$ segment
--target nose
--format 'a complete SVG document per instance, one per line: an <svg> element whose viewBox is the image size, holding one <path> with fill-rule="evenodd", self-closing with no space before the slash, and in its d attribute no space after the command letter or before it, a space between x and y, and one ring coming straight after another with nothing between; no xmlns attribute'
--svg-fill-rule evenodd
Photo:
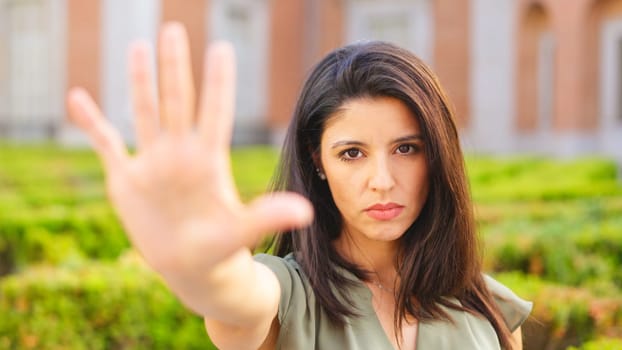
<svg viewBox="0 0 622 350"><path fill-rule="evenodd" d="M379 192L382 191L387 191L391 189L395 186L395 182L389 161L386 157L378 157L371 165L369 181L369 188L373 191Z"/></svg>

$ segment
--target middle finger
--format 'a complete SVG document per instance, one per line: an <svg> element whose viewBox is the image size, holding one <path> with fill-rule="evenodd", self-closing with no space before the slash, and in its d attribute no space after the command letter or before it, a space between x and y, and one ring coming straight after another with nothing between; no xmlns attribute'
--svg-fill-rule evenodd
<svg viewBox="0 0 622 350"><path fill-rule="evenodd" d="M163 26L161 34L159 51L160 59L160 80L161 108L162 128L177 134L189 130L193 122L195 96L190 59L190 53L188 39L185 28L180 23L170 23Z"/></svg>
<svg viewBox="0 0 622 350"><path fill-rule="evenodd" d="M130 69L132 105L134 111L137 142L139 150L147 148L153 141L157 135L158 130L157 109L157 105L149 52L149 45L144 42L136 42L131 46L129 63Z"/></svg>

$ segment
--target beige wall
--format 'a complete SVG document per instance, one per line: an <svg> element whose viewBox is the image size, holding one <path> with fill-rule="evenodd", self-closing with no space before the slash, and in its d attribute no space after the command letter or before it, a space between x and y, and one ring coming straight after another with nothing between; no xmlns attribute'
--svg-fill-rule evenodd
<svg viewBox="0 0 622 350"><path fill-rule="evenodd" d="M100 100L101 48L101 25L100 0L85 1L81 0L67 0L68 11L67 22L67 86L81 86L85 88L93 95L96 100Z"/></svg>
<svg viewBox="0 0 622 350"><path fill-rule="evenodd" d="M539 100L538 81L538 47L540 36L546 31L552 30L548 10L540 4L531 4L528 8L522 9L521 18L518 19L518 27L517 45L518 43L517 72L517 115L515 126L520 132L529 132L536 131L539 123L538 117L538 104Z"/></svg>
<svg viewBox="0 0 622 350"><path fill-rule="evenodd" d="M200 88L203 64L205 45L207 38L207 28L209 28L207 12L209 4L209 0L183 0L183 6L179 0L162 0L161 6L161 19L163 22L168 21L178 21L184 24L188 32L191 49L192 59L192 67L197 88Z"/></svg>
<svg viewBox="0 0 622 350"><path fill-rule="evenodd" d="M272 21L271 26L269 92L268 123L272 128L281 129L286 127L291 117L296 101L304 80L309 71L324 55L343 44L344 40L344 16L343 1L337 0L310 0L302 1L280 0L271 0L271 11Z"/></svg>
<svg viewBox="0 0 622 350"><path fill-rule="evenodd" d="M272 128L285 128L293 111L294 105L303 80L304 72L304 56L305 46L304 27L305 19L304 12L305 8L302 1L280 0L273 0L271 11L272 18L270 32L271 39L270 48L270 68L269 81L268 122Z"/></svg>
<svg viewBox="0 0 622 350"><path fill-rule="evenodd" d="M600 25L605 18L622 17L622 0L518 0L516 7L515 67L514 92L515 96L513 128L516 133L530 133L538 130L537 49L538 36L544 31L552 32L556 40L554 83L553 130L558 133L581 132L593 133L599 126L600 83L599 79ZM345 22L345 0L271 0L270 5L270 28L267 126L281 130L287 125L303 81L311 66L329 51L344 44ZM468 130L471 126L473 116L469 115L473 103L472 88L472 42L470 5L472 1L435 0L433 4L434 32L433 67L454 104L460 127ZM96 98L100 97L101 24L100 1L67 0L68 7L67 50L67 86L84 85ZM185 0L184 6L179 6L179 1L161 0L161 21L178 20L187 25L193 51L193 64L196 80L200 81L204 48L207 38L209 0Z"/></svg>
<svg viewBox="0 0 622 350"><path fill-rule="evenodd" d="M585 29L586 5L588 1L584 0L570 2L561 0L549 0L548 5L551 9L554 29L558 43L558 47L556 61L557 65L556 76L555 110L554 125L558 131L576 131L584 129L592 130L596 127L595 117L587 112L585 107L588 77L586 73L586 66L588 58L587 47L587 37Z"/></svg>
<svg viewBox="0 0 622 350"><path fill-rule="evenodd" d="M554 129L560 132L593 132L599 127L599 79L600 25L605 18L622 15L622 0L616 0L520 0L517 13L522 24L519 28L517 41L519 57L517 86L519 106L517 108L517 126L519 130L532 130L535 124L535 111L537 100L533 90L536 68L534 38L543 28L550 25L555 36L556 42L555 99L554 118ZM535 5L544 10L542 14L532 14Z"/></svg>
<svg viewBox="0 0 622 350"><path fill-rule="evenodd" d="M315 26L311 28L310 35L314 35L314 29L318 30L320 38L318 50L312 55L314 64L325 55L329 52L343 45L345 40L344 34L345 16L345 8L344 10L345 1L341 0L306 0L311 2L315 1L319 4L321 17L321 21L319 26Z"/></svg>
<svg viewBox="0 0 622 350"><path fill-rule="evenodd" d="M454 105L458 124L463 128L468 127L469 121L470 99L469 89L470 67L470 44L469 1L437 0L434 3L434 41L433 68Z"/></svg>
<svg viewBox="0 0 622 350"><path fill-rule="evenodd" d="M586 68L584 72L585 86L585 100L584 113L588 116L588 120L585 121L591 129L598 125L600 113L599 98L601 93L599 81L600 73L600 35L599 31L600 25L603 21L615 17L622 18L622 0L599 0L597 1L592 1L592 6L587 8L587 16L586 25L587 29L586 38Z"/></svg>

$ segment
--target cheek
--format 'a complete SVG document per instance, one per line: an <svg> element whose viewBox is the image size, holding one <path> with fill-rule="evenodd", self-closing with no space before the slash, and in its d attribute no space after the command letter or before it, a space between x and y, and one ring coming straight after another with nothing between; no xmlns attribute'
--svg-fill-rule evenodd
<svg viewBox="0 0 622 350"><path fill-rule="evenodd" d="M427 195L429 184L429 177L426 164L423 160L418 160L413 162L401 164L397 173L402 174L401 179L401 186L407 191L412 194L423 195Z"/></svg>
<svg viewBox="0 0 622 350"><path fill-rule="evenodd" d="M343 181L344 177L336 176L332 175L328 180L330 191L335 202L340 211L344 213L344 209L348 209L351 205L352 198L354 197L354 192L352 183L347 181Z"/></svg>
<svg viewBox="0 0 622 350"><path fill-rule="evenodd" d="M336 169L334 169L329 175L327 172L327 179L331 194L336 205L342 215L347 217L356 213L361 204L358 202L363 197L361 181L361 174L356 172L347 171Z"/></svg>

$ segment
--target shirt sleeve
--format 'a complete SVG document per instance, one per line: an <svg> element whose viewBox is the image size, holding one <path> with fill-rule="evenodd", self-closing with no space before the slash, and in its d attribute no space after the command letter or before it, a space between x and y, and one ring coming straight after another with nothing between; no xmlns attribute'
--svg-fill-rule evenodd
<svg viewBox="0 0 622 350"><path fill-rule="evenodd" d="M281 327L281 333L286 333L290 331L290 328L295 329L301 315L308 314L309 290L301 274L295 261L290 256L283 258L266 254L259 254L254 256L255 261L264 264L274 272L279 282L281 289L281 294L279 304L278 317Z"/></svg>
<svg viewBox="0 0 622 350"><path fill-rule="evenodd" d="M513 291L508 288L488 275L484 275L484 280L488 287L501 311L505 322L509 329L513 332L523 324L531 312L534 303L522 299L516 295Z"/></svg>

